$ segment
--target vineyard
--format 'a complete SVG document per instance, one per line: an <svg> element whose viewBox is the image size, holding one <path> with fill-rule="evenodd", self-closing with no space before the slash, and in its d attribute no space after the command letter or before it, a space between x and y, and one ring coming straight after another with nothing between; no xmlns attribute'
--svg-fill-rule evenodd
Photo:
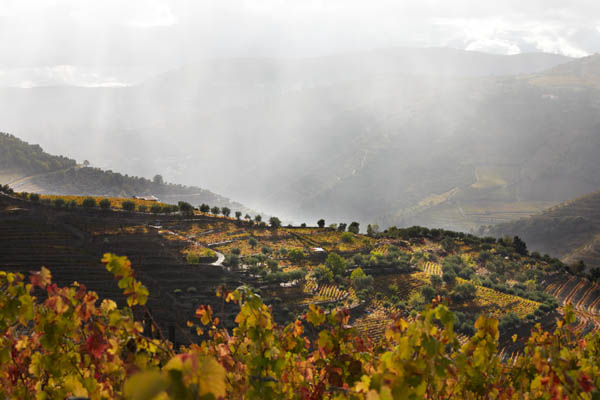
<svg viewBox="0 0 600 400"><path fill-rule="evenodd" d="M428 261L428 262L425 263L424 268L423 267L424 271L427 275L436 275L441 276L442 274L442 270L440 265Z"/></svg>
<svg viewBox="0 0 600 400"><path fill-rule="evenodd" d="M130 198L106 197L98 197L96 199L97 203L104 199L109 200L111 208L118 209L122 209L122 203L126 201L133 202L138 210L140 206L144 206L149 210L154 205L158 205L162 207L167 206L167 204L159 202ZM40 195L40 200L47 200L53 202L58 199L61 199L68 203L74 201L78 206L82 206L85 199L89 198L89 196L80 196L58 195Z"/></svg>
<svg viewBox="0 0 600 400"><path fill-rule="evenodd" d="M214 294L246 288L259 296L260 302L269 306L269 315L258 313L282 329L282 338L294 329L308 329L309 320L337 318L343 321L339 335L355 335L352 343L364 342L374 346L356 352L364 355L391 347L390 339L423 323L419 316L436 307L446 307L461 314L460 334L452 333L456 353L463 347L476 346L472 333L477 331L475 319L492 317L504 321L495 349L488 354L504 370L520 365L528 357L522 352L531 339L529 333L537 320L544 330L554 331L558 315L570 321L566 327L577 338L600 330L598 285L582 278L562 273L548 273L548 262L512 254L495 256L495 249L489 252L494 259L494 268L505 262L507 274L492 273L477 255L481 252L475 239L473 245L461 244L453 254L442 255L438 239L422 238L371 237L340 232L325 228L272 228L233 219L201 214L195 215L128 213L112 210L91 209L84 212L0 196L0 270L25 273L43 265L51 269L54 281L63 286L76 281L97 292L100 299L113 298L118 306L127 305L127 296L98 261L106 251L128 256L135 266L135 276L149 291L144 309L135 310L133 317L142 325L140 340L169 340L176 348L205 342L218 347L215 337L235 337L234 328L240 329L239 308ZM470 271L471 279L456 277L454 284L438 279L436 288L432 286L432 276L442 276L442 263L446 271L448 260ZM465 301L455 300L454 290L468 284L473 285L473 297ZM552 306L544 296L535 302L533 289L554 295L562 307ZM223 266L205 263L214 250L226 255ZM219 318L213 329L210 324L186 323L207 314L210 308L211 320ZM231 363L216 350L211 355L230 373ZM253 385L248 380L243 387L228 387L228 394L243 392ZM357 381L349 380L345 386L360 398ZM373 359L363 358L365 368L384 368ZM285 380L274 369L269 376ZM327 380L324 387L342 387ZM242 304L246 295L240 295L238 304ZM522 268L522 274L514 273L514 268ZM504 320L512 314L517 320ZM320 347L326 334L321 332ZM238 264L230 263L237 256ZM306 381L306 386L318 390ZM302 321L295 326L298 316Z"/></svg>
<svg viewBox="0 0 600 400"><path fill-rule="evenodd" d="M484 309L491 315L498 318L509 312L513 312L522 318L534 312L540 305L540 303L513 295L507 294L488 288L481 286L476 286L477 290L476 294L475 305Z"/></svg>

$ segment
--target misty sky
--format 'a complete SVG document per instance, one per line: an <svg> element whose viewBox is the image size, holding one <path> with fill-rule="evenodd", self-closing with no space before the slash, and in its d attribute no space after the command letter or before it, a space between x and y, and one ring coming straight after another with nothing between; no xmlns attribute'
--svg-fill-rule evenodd
<svg viewBox="0 0 600 400"><path fill-rule="evenodd" d="M595 0L337 0L26 0L1 0L0 5L0 84L16 80L30 80L32 84L46 76L59 83L117 85L142 79L157 72L210 57L304 57L359 50L400 46L418 47L439 46L504 54L541 51L578 57L600 52L600 2Z"/></svg>

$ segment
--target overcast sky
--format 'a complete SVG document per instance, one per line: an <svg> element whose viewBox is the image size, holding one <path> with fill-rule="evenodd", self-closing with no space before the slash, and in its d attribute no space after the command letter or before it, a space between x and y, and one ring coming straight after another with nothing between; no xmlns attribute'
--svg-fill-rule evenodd
<svg viewBox="0 0 600 400"><path fill-rule="evenodd" d="M415 47L442 46L504 54L538 51L557 53L578 57L600 52L600 0L299 0L0 0L0 78L16 71L21 75L49 74L67 75L83 74L83 79L93 79L95 74L107 74L106 69L98 73L98 68L112 67L115 75L136 76L194 62L206 57L244 57L248 56L303 57L366 49L406 46Z"/></svg>

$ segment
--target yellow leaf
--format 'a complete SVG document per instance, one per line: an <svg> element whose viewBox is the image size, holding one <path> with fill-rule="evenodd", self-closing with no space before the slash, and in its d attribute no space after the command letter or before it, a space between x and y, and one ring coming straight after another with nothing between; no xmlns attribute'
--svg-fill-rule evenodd
<svg viewBox="0 0 600 400"><path fill-rule="evenodd" d="M126 398L132 400L149 400L153 399L167 389L168 385L167 379L158 371L150 371L137 374L127 380L124 387L124 393Z"/></svg>
<svg viewBox="0 0 600 400"><path fill-rule="evenodd" d="M198 369L196 371L198 378L200 396L201 396L211 393L217 398L226 396L225 383L225 379L226 371L213 357L206 357L199 361Z"/></svg>
<svg viewBox="0 0 600 400"><path fill-rule="evenodd" d="M104 299L101 304L100 308L103 314L107 314L111 311L117 308L117 306L115 302L113 300L109 299Z"/></svg>
<svg viewBox="0 0 600 400"><path fill-rule="evenodd" d="M72 396L79 397L88 397L88 392L81 383L76 376L70 375L63 378L64 387Z"/></svg>

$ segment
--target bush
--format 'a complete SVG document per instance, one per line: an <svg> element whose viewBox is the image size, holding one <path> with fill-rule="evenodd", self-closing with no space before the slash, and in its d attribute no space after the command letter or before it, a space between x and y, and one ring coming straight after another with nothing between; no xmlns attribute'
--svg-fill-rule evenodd
<svg viewBox="0 0 600 400"><path fill-rule="evenodd" d="M335 253L330 253L326 259L325 264L332 272L336 276L343 276L346 270L347 266L346 261L342 257Z"/></svg>
<svg viewBox="0 0 600 400"><path fill-rule="evenodd" d="M318 265L314 270L312 274L315 280L319 283L330 283L333 281L333 277L334 277L333 273L330 269L323 265Z"/></svg>
<svg viewBox="0 0 600 400"><path fill-rule="evenodd" d="M304 259L305 255L303 251L298 249L293 249L289 251L287 255L289 260L294 263L298 263L302 261Z"/></svg>
<svg viewBox="0 0 600 400"><path fill-rule="evenodd" d="M341 236L341 238L342 242L347 243L352 243L353 239L353 234L350 232L344 232Z"/></svg>
<svg viewBox="0 0 600 400"><path fill-rule="evenodd" d="M103 209L109 209L111 205L111 202L107 199L102 199L99 203L100 208Z"/></svg>
<svg viewBox="0 0 600 400"><path fill-rule="evenodd" d="M372 276L365 276L361 277L358 277L352 280L353 284L357 291L358 290L362 290L371 289L373 285L374 280Z"/></svg>
<svg viewBox="0 0 600 400"><path fill-rule="evenodd" d="M82 202L82 206L85 208L95 208L97 205L96 199L91 197L86 197Z"/></svg>
<svg viewBox="0 0 600 400"><path fill-rule="evenodd" d="M55 198L53 202L54 206L58 208L62 208L64 207L66 203L64 199L60 198Z"/></svg>
<svg viewBox="0 0 600 400"><path fill-rule="evenodd" d="M161 213L162 209L162 207L158 204L153 204L150 209L150 213L151 212L155 214Z"/></svg>
<svg viewBox="0 0 600 400"><path fill-rule="evenodd" d="M456 286L452 292L451 295L452 300L458 303L470 301L475 298L476 291L476 287L469 283L464 283Z"/></svg>
<svg viewBox="0 0 600 400"><path fill-rule="evenodd" d="M33 193L29 194L29 200L34 203L38 203L40 200L40 195L36 193Z"/></svg>
<svg viewBox="0 0 600 400"><path fill-rule="evenodd" d="M198 255L193 253L189 253L186 258L187 263L190 264L198 264L199 262L199 257Z"/></svg>
<svg viewBox="0 0 600 400"><path fill-rule="evenodd" d="M73 209L77 207L77 202L74 200L72 200L67 203L67 208Z"/></svg>
<svg viewBox="0 0 600 400"><path fill-rule="evenodd" d="M123 201L121 204L122 209L126 211L131 212L135 211L136 206L134 202L129 200L125 200L127 201Z"/></svg>
<svg viewBox="0 0 600 400"><path fill-rule="evenodd" d="M194 209L192 205L188 203L183 201L179 201L178 203L178 207L182 214L188 216L193 215L194 211Z"/></svg>

